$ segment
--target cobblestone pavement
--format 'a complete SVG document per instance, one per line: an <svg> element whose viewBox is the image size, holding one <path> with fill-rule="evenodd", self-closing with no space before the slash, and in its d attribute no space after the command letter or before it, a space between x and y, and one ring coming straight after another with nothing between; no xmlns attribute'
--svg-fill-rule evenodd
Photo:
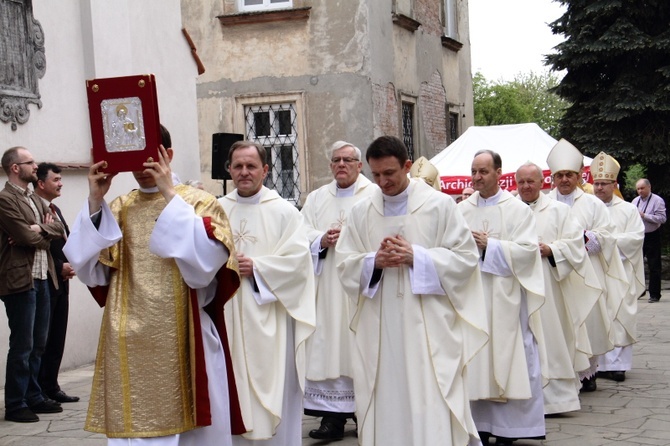
<svg viewBox="0 0 670 446"><path fill-rule="evenodd" d="M582 410L546 419L547 439L543 441L522 440L515 442L515 446L545 445L549 446L628 445L670 445L670 302L669 287L664 283L663 297L659 303L647 303L646 298L639 300L638 322L637 326L639 342L634 346L634 369L627 373L626 381L619 383L599 378L597 392L582 394ZM102 446L106 444L105 437L86 432L82 428L85 419L93 367L88 366L61 373L61 384L68 394L82 396L81 402L65 404L63 413L50 415L42 414L38 423L20 424L0 420L0 445L33 446ZM329 443L310 439L306 433L318 426L318 419L306 416L303 421L303 446L321 446ZM351 422L346 426L345 440L333 444L338 446L357 445L354 426Z"/></svg>

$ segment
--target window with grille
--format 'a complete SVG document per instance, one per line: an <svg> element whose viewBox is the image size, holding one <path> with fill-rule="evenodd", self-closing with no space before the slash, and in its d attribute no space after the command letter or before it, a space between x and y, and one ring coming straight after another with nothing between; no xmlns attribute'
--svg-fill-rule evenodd
<svg viewBox="0 0 670 446"><path fill-rule="evenodd" d="M449 123L448 132L449 138L448 145L455 141L458 137L458 113L449 112Z"/></svg>
<svg viewBox="0 0 670 446"><path fill-rule="evenodd" d="M402 121L403 137L403 141L408 150L408 155L410 160L414 161L414 104L407 102L402 102Z"/></svg>
<svg viewBox="0 0 670 446"><path fill-rule="evenodd" d="M268 104L245 106L246 135L248 139L259 143L264 146L267 152L269 171L264 183L266 187L276 190L281 196L297 205L300 199L300 191L299 154L297 132L297 116L294 104L289 103L285 104Z"/></svg>
<svg viewBox="0 0 670 446"><path fill-rule="evenodd" d="M293 0L238 0L238 5L239 11L256 11L289 8L293 6Z"/></svg>

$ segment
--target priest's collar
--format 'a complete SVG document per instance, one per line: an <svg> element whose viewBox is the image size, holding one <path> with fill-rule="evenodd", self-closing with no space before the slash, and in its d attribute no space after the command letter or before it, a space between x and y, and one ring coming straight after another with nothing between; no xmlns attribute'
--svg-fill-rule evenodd
<svg viewBox="0 0 670 446"><path fill-rule="evenodd" d="M238 194L237 197L237 201L238 203L247 204L259 204L260 202L261 197L263 189L261 186L261 189L255 194L251 196L247 197L243 197Z"/></svg>
<svg viewBox="0 0 670 446"><path fill-rule="evenodd" d="M535 209L534 208L539 201L540 199L539 195L537 199L533 201L527 202L523 200L522 200L523 202L531 207L531 209Z"/></svg>
<svg viewBox="0 0 670 446"><path fill-rule="evenodd" d="M410 188L414 186L414 185L411 181L408 186L405 190L394 196L386 195L382 193L383 200L384 204L384 216L398 216L407 214L407 206L409 195Z"/></svg>
<svg viewBox="0 0 670 446"><path fill-rule="evenodd" d="M344 188L340 188L336 182L336 197L352 197L354 194L356 186L356 182L352 183L349 187Z"/></svg>
<svg viewBox="0 0 670 446"><path fill-rule="evenodd" d="M575 188L570 194L566 195L561 194L557 189L556 191L556 195L557 201L567 204L571 207L573 206L577 190L577 188Z"/></svg>
<svg viewBox="0 0 670 446"><path fill-rule="evenodd" d="M492 206L497 205L501 197L502 197L503 191L500 187L497 193L490 197L486 198L481 197L481 195L478 196L478 199L477 206L480 207Z"/></svg>

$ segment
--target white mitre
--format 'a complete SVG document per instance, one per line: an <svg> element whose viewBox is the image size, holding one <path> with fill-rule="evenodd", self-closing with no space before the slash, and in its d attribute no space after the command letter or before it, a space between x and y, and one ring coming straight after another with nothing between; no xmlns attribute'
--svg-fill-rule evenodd
<svg viewBox="0 0 670 446"><path fill-rule="evenodd" d="M583 165L583 155L578 149L565 139L561 139L551 150L547 158L547 163L552 173L552 174L561 171L567 171L580 172Z"/></svg>

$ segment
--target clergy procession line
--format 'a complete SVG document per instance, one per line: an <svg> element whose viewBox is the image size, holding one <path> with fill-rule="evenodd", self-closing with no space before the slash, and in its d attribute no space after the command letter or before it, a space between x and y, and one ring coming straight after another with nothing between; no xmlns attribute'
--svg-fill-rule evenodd
<svg viewBox="0 0 670 446"><path fill-rule="evenodd" d="M617 197L618 162L602 152L592 162L593 195L582 184L583 156L569 141L560 140L547 157L555 189L544 195L542 169L529 161L516 170L517 196L499 187L503 161L494 150L478 151L472 162L472 188L458 203L440 190L438 171L423 157L412 164L403 141L387 135L374 140L364 153L373 181L362 175L362 151L349 142L336 141L329 150L332 181L309 194L301 211L262 184L269 170L264 146L250 141L236 141L229 150L230 173L236 189L220 199L178 182L170 167L173 151L168 130L163 127L159 159L144 164L145 170L133 173L140 189L105 202L114 174L105 173L105 162L94 163L89 172L90 192L63 249L80 280L89 286L104 312L85 429L108 437L108 445L302 445L302 414L322 418L308 436L325 442L344 439L346 423L356 431L359 446L508 445L519 439L542 440L547 436L545 417L580 410L580 393L597 390L596 376L621 382L632 366L638 298L645 294L644 255L650 263L650 303L660 300L660 259L649 245L665 221L665 206L644 178L638 182L639 198L634 206Z"/></svg>

